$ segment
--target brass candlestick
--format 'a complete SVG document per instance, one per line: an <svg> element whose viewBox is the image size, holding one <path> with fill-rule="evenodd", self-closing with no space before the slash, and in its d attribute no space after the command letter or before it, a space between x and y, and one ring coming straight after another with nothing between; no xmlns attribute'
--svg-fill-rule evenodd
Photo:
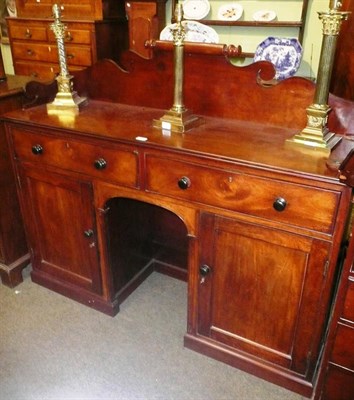
<svg viewBox="0 0 354 400"><path fill-rule="evenodd" d="M171 109L166 112L164 116L157 120L153 120L153 126L157 128L161 128L164 130L169 130L183 133L188 129L196 125L198 117L194 116L190 111L186 109L183 103L183 83L184 67L183 63L184 57L184 48L185 30L182 23L183 17L183 9L182 4L177 4L175 12L176 25L172 31L174 44L174 103Z"/></svg>
<svg viewBox="0 0 354 400"><path fill-rule="evenodd" d="M53 102L48 104L47 105L47 111L51 114L60 114L64 112L78 112L80 107L86 103L88 99L79 97L77 93L73 89L73 81L72 83L73 76L70 75L68 70L64 39L66 27L60 20L61 14L59 5L54 3L53 10L54 22L49 26L54 33L57 41L58 53L60 72L56 78L58 86L58 92Z"/></svg>
<svg viewBox="0 0 354 400"><path fill-rule="evenodd" d="M307 126L298 134L287 141L288 143L312 148L329 155L331 151L340 141L341 137L330 131L327 126L328 115L331 109L328 104L329 88L333 66L337 40L339 34L342 21L348 18L349 12L340 12L341 2L337 0L331 0L329 6L329 11L325 12L319 12L319 18L323 24L323 37L316 88L314 98L314 102L306 109L307 115Z"/></svg>

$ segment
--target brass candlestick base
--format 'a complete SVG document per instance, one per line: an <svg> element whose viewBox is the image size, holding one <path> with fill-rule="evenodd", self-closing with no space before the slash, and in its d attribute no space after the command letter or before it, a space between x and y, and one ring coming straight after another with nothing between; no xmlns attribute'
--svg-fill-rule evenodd
<svg viewBox="0 0 354 400"><path fill-rule="evenodd" d="M57 78L59 90L53 102L47 104L47 110L49 114L56 114L64 112L69 112L78 113L81 107L87 104L87 99L79 97L76 91L71 91L72 84L71 80L72 76L63 77L59 75Z"/></svg>
<svg viewBox="0 0 354 400"><path fill-rule="evenodd" d="M312 148L328 155L329 155L332 149L343 139L328 130L327 125L328 114L331 109L328 105L323 105L313 104L306 109L307 115L307 126L302 131L286 141L288 144L311 148Z"/></svg>
<svg viewBox="0 0 354 400"><path fill-rule="evenodd" d="M189 110L176 111L172 107L170 110L166 111L165 115L161 117L161 118L157 120L153 120L153 127L163 129L174 131L182 133L200 124L199 118L192 114Z"/></svg>

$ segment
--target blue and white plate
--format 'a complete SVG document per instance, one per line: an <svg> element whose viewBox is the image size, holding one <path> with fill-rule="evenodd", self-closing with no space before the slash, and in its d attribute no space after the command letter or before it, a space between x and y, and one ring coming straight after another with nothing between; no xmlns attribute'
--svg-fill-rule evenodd
<svg viewBox="0 0 354 400"><path fill-rule="evenodd" d="M302 46L296 38L287 38L269 37L259 44L254 55L254 62L264 60L272 62L276 70L276 79L281 80L288 78L294 75L299 68L301 62L303 51Z"/></svg>
<svg viewBox="0 0 354 400"><path fill-rule="evenodd" d="M188 42L213 43L219 43L219 37L217 33L214 29L209 26L200 23L196 21L187 21L181 21L185 31L185 41ZM160 40L173 41L173 30L176 26L176 24L170 24L163 29L160 34Z"/></svg>

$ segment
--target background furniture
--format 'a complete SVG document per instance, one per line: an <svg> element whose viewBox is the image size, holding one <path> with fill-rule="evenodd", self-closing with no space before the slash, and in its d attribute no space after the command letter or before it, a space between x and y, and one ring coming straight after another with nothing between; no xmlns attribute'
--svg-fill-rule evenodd
<svg viewBox="0 0 354 400"><path fill-rule="evenodd" d="M188 281L188 319L184 345L307 396L312 394L325 333L332 292L337 278L337 262L352 196L351 188L339 181L336 161L344 158L353 146L353 141L343 139L330 159L284 146L284 141L304 126L306 119L305 109L313 97L314 83L301 78L292 78L271 87L268 82L275 76L271 63L262 62L241 68L234 67L225 56L229 50L226 46L185 45L185 106L200 116L200 126L182 135L152 128L152 120L161 117L173 102L173 46L156 42L153 59L144 59L131 52L122 57L124 69L107 60L76 74L75 83L78 94L89 97L89 103L72 121L48 114L44 105L6 116L7 133L18 181L21 204L32 252L33 281L113 316L118 311L119 305L140 282L154 269ZM343 131L347 129L332 103L329 125Z"/></svg>
<svg viewBox="0 0 354 400"><path fill-rule="evenodd" d="M354 0L343 0L342 11L350 11L351 13L348 18L348 20L342 23L342 27L338 38L336 54L334 62L330 91L336 95L350 100L354 100L354 44L353 40L354 34Z"/></svg>
<svg viewBox="0 0 354 400"><path fill-rule="evenodd" d="M149 39L154 39L158 38L161 31L165 26L165 11L166 0L149 1L143 0L140 1L132 0L125 2L125 8L128 19L129 29L129 49L144 57L151 57L151 50L145 47L145 41Z"/></svg>
<svg viewBox="0 0 354 400"><path fill-rule="evenodd" d="M124 3L115 1L85 0L77 2L64 1L60 3L62 7L62 20L67 26L65 42L68 64L71 71L79 70L91 65L99 59L106 58L118 60L120 52L128 47L128 34L127 21L125 16ZM49 26L53 20L52 13L52 6L55 2L43 2L16 0L18 18L7 18L8 31L12 54L15 74L24 75L29 75L33 77L50 80L54 79L59 71L57 49L55 37Z"/></svg>
<svg viewBox="0 0 354 400"><path fill-rule="evenodd" d="M8 152L8 148L3 124L1 120L0 125L0 274L2 283L10 287L13 287L22 282L22 270L29 262L29 257L23 225L22 218L20 212L15 181ZM24 87L29 79L24 77L7 76L5 81L0 82L0 115L15 109L21 108L23 99Z"/></svg>
<svg viewBox="0 0 354 400"><path fill-rule="evenodd" d="M354 393L354 353L353 349L354 335L354 224L348 225L348 242L344 250L346 254L339 277L339 284L335 295L324 352L314 399L327 400L349 400L353 399ZM354 154L352 151L340 168L342 181L354 188L353 170L354 166Z"/></svg>

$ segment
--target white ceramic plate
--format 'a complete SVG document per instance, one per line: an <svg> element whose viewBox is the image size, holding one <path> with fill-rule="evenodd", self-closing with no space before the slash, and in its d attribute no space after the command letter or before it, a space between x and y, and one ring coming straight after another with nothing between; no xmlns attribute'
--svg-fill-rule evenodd
<svg viewBox="0 0 354 400"><path fill-rule="evenodd" d="M241 4L237 3L228 3L230 4L225 4L219 7L218 12L218 18L219 20L228 21L236 21L240 19L243 13L243 8Z"/></svg>
<svg viewBox="0 0 354 400"><path fill-rule="evenodd" d="M272 62L276 70L276 79L282 80L283 79L288 78L296 73L300 65L302 57L302 47L298 40L294 38L287 38L269 37L260 43L255 52L254 61L266 60Z"/></svg>
<svg viewBox="0 0 354 400"><path fill-rule="evenodd" d="M208 43L219 43L219 37L217 33L214 29L209 26L207 26L195 21L182 21L182 25L184 26L186 33L185 41L193 42ZM172 30L177 24L170 24L163 29L160 34L160 40L164 40L171 41L173 40Z"/></svg>
<svg viewBox="0 0 354 400"><path fill-rule="evenodd" d="M183 3L183 7L184 17L185 19L194 20L200 20L204 18L209 14L210 10L210 4L208 0L185 0Z"/></svg>
<svg viewBox="0 0 354 400"><path fill-rule="evenodd" d="M272 21L276 18L276 14L274 11L268 10L262 10L258 11L253 14L253 18L255 21L262 22L268 22Z"/></svg>
<svg viewBox="0 0 354 400"><path fill-rule="evenodd" d="M16 4L15 0L6 0L6 4L8 13L10 17L17 17L17 13Z"/></svg>

